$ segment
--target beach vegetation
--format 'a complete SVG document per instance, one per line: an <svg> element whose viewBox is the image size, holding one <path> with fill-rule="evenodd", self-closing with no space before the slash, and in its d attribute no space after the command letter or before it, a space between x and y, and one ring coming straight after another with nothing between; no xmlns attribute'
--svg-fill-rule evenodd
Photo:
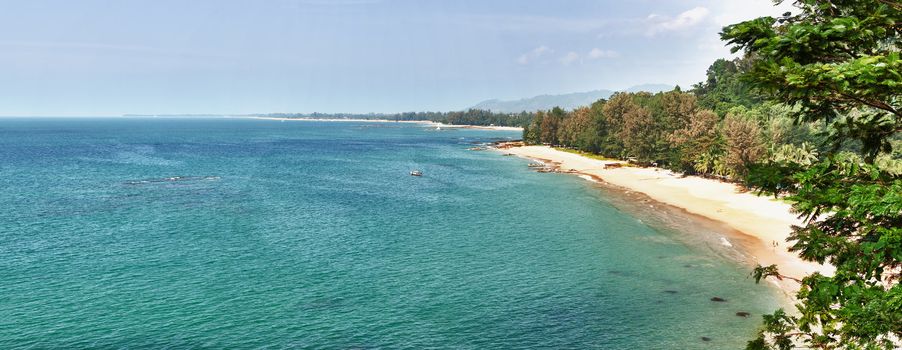
<svg viewBox="0 0 902 350"><path fill-rule="evenodd" d="M751 20L725 27L721 37L743 56L733 60L716 60L709 68L705 80L686 92L678 89L660 93L619 93L574 112L555 111L552 122L530 123L523 132L525 143L554 145L607 158L628 159L691 174L728 179L787 201L805 221L789 236L790 249L806 261L832 264L837 271L831 276L814 273L807 276L783 276L775 265L759 266L752 274L757 282L769 278L799 280L795 313L779 310L764 317L760 334L747 344L749 349L787 349L797 346L827 349L889 349L902 347L902 218L902 63L900 48L902 2L881 0L795 0L797 12ZM537 118L548 118L549 112L539 112ZM544 127L555 127L555 133L545 132Z"/></svg>
<svg viewBox="0 0 902 350"><path fill-rule="evenodd" d="M475 109L469 109L461 111L441 112L408 112L392 114L376 113L363 114L343 113L328 114L324 113L275 113L255 115L261 117L286 118L327 119L352 119L375 120L408 121L429 121L455 125L502 126L523 127L535 119L537 113L531 112L509 113L499 113L487 110Z"/></svg>
<svg viewBox="0 0 902 350"><path fill-rule="evenodd" d="M767 161L750 168L748 179L750 184L763 190L787 194L795 209L806 221L790 235L791 250L807 261L832 264L837 270L831 277L817 273L798 277L801 281L795 315L780 310L766 316L758 337L748 343L748 349L788 349L800 344L813 348L892 349L902 347L902 287L899 283L902 271L902 180L892 164L898 157L899 134L902 129L902 62L899 57L902 16L902 3L882 0L841 1L799 0L794 3L800 12L761 18L724 27L722 37L752 60L741 78L769 100L792 107L790 113L798 123L821 123L825 125L827 150L823 152L808 144L776 147ZM758 267L753 274L757 281L770 277L782 278L776 266Z"/></svg>

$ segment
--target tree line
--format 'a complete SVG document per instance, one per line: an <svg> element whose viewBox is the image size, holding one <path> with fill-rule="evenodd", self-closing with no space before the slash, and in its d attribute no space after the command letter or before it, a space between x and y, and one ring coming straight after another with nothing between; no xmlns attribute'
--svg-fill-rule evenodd
<svg viewBox="0 0 902 350"><path fill-rule="evenodd" d="M712 64L707 73L707 80L693 86L692 90L685 92L678 87L672 91L656 93L617 93L605 100L600 100L589 106L570 111L557 108L547 111L539 111L524 130L524 142L531 144L543 144L574 149L613 158L628 159L640 164L660 166L684 173L727 178L740 180L747 176L751 167L762 162L784 160L810 164L825 150L823 133L825 129L824 122L794 123L792 108L782 104L766 103L751 91L750 86L739 79L747 59L726 60L722 59Z"/></svg>
<svg viewBox="0 0 902 350"><path fill-rule="evenodd" d="M902 349L902 215L902 36L902 2L882 0L795 0L796 11L776 17L763 17L727 26L720 35L743 59L717 61L708 68L706 79L685 93L679 89L662 93L620 93L573 111L555 109L538 112L524 130L524 141L533 144L547 144L662 166L686 173L718 176L740 181L752 189L784 196L804 221L788 236L789 250L807 261L832 264L837 270L831 275L783 276L776 265L757 266L751 273L756 282L769 278L800 280L795 313L780 309L762 317L762 326L756 338L749 341L746 349L790 349L798 347L825 349Z"/></svg>
<svg viewBox="0 0 902 350"><path fill-rule="evenodd" d="M290 118L331 119L354 119L408 121L429 121L455 125L500 126L513 126L520 127L529 123L535 116L535 112L507 113L498 113L487 110L475 109L470 109L461 111L441 112L420 112L356 114L352 113L274 113L257 115L267 117Z"/></svg>

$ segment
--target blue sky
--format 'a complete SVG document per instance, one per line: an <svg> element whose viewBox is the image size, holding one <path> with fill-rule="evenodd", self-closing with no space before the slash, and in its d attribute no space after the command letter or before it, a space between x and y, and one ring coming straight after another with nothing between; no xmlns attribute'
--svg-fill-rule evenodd
<svg viewBox="0 0 902 350"><path fill-rule="evenodd" d="M716 35L723 25L759 16L781 14L787 7L775 8L769 0L559 1L302 0L234 1L216 0L176 1L6 0L0 13L0 115L96 115L194 113L321 112L392 112L422 110L458 110L490 98L507 99L599 89L619 89L646 83L678 84L685 87L703 79L706 67L716 58L730 55Z"/></svg>

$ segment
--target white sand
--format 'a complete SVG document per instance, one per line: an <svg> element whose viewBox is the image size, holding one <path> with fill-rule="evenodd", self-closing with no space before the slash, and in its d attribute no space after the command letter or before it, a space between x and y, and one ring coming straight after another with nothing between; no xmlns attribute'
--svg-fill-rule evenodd
<svg viewBox="0 0 902 350"><path fill-rule="evenodd" d="M684 177L662 169L627 167L605 169L605 165L618 162L593 159L543 146L512 147L503 151L524 157L557 163L563 171L575 170L580 173L592 176L619 187L645 194L656 201L684 209L691 213L722 222L744 234L754 238L748 252L762 265L776 264L783 275L800 278L816 270L828 275L833 273L833 267L803 261L794 253L789 252L786 239L791 232L791 225L801 225L803 221L791 213L789 204L775 200L771 197L757 196L753 193L743 192L737 185L710 179L693 176ZM789 295L793 296L799 285L793 281L785 279L775 283Z"/></svg>

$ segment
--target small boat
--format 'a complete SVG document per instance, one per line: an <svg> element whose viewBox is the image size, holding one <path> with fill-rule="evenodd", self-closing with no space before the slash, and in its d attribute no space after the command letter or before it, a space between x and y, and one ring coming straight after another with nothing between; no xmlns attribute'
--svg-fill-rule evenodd
<svg viewBox="0 0 902 350"><path fill-rule="evenodd" d="M419 170L414 170L410 172L411 177L412 176L422 176L422 172Z"/></svg>

